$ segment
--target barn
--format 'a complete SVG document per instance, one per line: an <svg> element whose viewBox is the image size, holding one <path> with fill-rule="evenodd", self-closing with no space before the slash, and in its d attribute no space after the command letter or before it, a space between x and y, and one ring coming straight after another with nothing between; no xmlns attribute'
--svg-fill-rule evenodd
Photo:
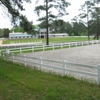
<svg viewBox="0 0 100 100"><path fill-rule="evenodd" d="M18 32L16 33L12 32L14 33L9 33L9 39L14 39L27 38L37 38L39 36L35 35L27 34L26 32L24 33Z"/></svg>

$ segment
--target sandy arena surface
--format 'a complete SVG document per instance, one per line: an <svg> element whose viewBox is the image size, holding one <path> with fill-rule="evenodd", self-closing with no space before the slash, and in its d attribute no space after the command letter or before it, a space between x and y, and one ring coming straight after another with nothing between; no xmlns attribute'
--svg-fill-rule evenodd
<svg viewBox="0 0 100 100"><path fill-rule="evenodd" d="M92 65L96 65L100 64L100 44L96 44L94 45L85 46L81 47L77 47L64 49L54 50L39 52L27 53L26 56L37 57L39 58L40 57L48 59L56 60L61 61L66 60L66 62L71 62L83 64ZM71 73L67 71L67 75L68 74L75 76L76 78L87 79L97 82L97 78L92 76L82 75L84 74L79 74ZM82 68L78 66L74 66L68 65L65 67L69 68L82 71L86 71L94 73L97 73L97 70L88 68ZM52 69L50 70L58 73L62 72L64 72L60 70L60 71L56 69L57 70L50 68L49 69ZM49 65L53 65L53 63L51 62L52 63L48 62L44 62ZM59 66L63 67L62 63L61 65L59 64L54 64L55 66ZM32 60L30 61L37 62L34 60L28 59L30 60L28 61ZM45 70L49 70L47 69L49 68L45 68Z"/></svg>
<svg viewBox="0 0 100 100"><path fill-rule="evenodd" d="M85 46L81 47L70 48L64 49L54 50L39 52L30 53L26 54L27 56L40 57L48 59L56 60L60 60L61 61L66 60L68 62L73 62L83 64L96 65L100 64L100 44L96 44L96 45Z"/></svg>

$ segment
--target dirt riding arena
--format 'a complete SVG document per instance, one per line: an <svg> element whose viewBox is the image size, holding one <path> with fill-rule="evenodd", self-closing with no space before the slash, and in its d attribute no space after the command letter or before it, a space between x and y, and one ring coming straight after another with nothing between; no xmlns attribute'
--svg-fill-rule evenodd
<svg viewBox="0 0 100 100"><path fill-rule="evenodd" d="M40 57L48 59L56 60L61 61L66 60L66 62L71 62L83 64L92 65L96 65L100 64L100 44L96 44L87 46L80 47L68 48L64 49L54 50L39 52L35 52L26 54L26 56L37 57L39 58ZM92 70L90 69L81 68L77 66L66 66L74 69L78 69L82 71L87 70L94 73L97 73L97 71L93 69ZM98 79L91 76L88 76L89 79L94 80L98 81L96 80ZM76 73L76 77L78 77L81 75L77 75ZM48 63L49 65L53 63ZM86 77L87 77L87 76L83 75Z"/></svg>
<svg viewBox="0 0 100 100"><path fill-rule="evenodd" d="M68 62L73 62L83 64L96 65L100 64L100 44L96 44L96 45L85 46L81 47L70 48L64 49L54 50L39 52L30 53L26 54L28 56L39 57L55 60L59 60L61 61L66 60Z"/></svg>

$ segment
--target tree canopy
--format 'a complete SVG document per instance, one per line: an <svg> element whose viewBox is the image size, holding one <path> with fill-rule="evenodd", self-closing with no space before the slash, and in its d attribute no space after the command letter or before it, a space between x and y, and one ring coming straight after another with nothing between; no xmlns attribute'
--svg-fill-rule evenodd
<svg viewBox="0 0 100 100"><path fill-rule="evenodd" d="M79 15L81 19L83 18L87 18L87 24L88 38L88 40L90 35L94 35L95 37L93 38L98 39L99 39L100 33L100 7L96 6L99 4L100 0L95 0L91 1L87 1L84 3L85 4L81 6L81 10L84 12Z"/></svg>
<svg viewBox="0 0 100 100"><path fill-rule="evenodd" d="M71 4L69 3L65 0L44 0L44 4L42 5L36 6L35 11L37 14L37 15L41 15L40 14L42 11L45 12L45 15L38 19L38 21L42 21L46 22L46 26L45 24L47 30L46 34L47 32L46 36L46 38L47 36L46 41L47 46L49 43L49 39L48 28L50 23L55 19L59 17L61 17L68 14L66 8ZM51 9L55 9L59 12L56 14L54 13L53 15L53 10ZM38 2L39 0L36 1Z"/></svg>
<svg viewBox="0 0 100 100"><path fill-rule="evenodd" d="M0 8L1 6L4 12L6 12L4 11L8 12L8 14L6 13L9 17L11 20L12 25L17 25L19 23L20 26L27 32L33 33L34 32L30 32L34 30L31 30L32 24L32 22L29 22L27 18L20 13L20 11L22 11L26 9L23 7L23 3L25 2L30 3L32 2L29 0L0 0ZM28 28L25 26L28 25Z"/></svg>

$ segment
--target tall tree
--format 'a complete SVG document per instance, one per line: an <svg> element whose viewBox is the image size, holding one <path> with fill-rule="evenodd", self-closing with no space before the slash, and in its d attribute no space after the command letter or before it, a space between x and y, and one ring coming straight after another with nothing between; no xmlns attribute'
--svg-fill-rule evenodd
<svg viewBox="0 0 100 100"><path fill-rule="evenodd" d="M39 18L39 21L44 21L45 19L46 23L46 30L47 28L46 36L47 34L46 40L46 44L49 45L49 37L48 30L49 24L52 20L58 18L56 17L61 17L68 14L66 11L66 7L67 7L71 4L65 1L67 0L44 0L44 5L40 5L35 8L35 12L39 15L40 15L40 12L43 11L47 14L41 18ZM55 9L58 11L58 14L56 15L55 16L52 12L54 8ZM39 0L36 1L38 2ZM52 7L52 11L51 9Z"/></svg>
<svg viewBox="0 0 100 100"><path fill-rule="evenodd" d="M8 38L9 36L10 30L7 28L4 29L4 33L3 37Z"/></svg>
<svg viewBox="0 0 100 100"><path fill-rule="evenodd" d="M29 33L27 34L32 34L32 35L36 33L35 30L35 29L32 24L34 24L32 22L28 22L28 20L25 16L21 16L21 20L22 19L20 23L21 28L23 28L25 32Z"/></svg>
<svg viewBox="0 0 100 100"><path fill-rule="evenodd" d="M17 26L13 26L15 27L11 28L10 32L12 33L13 32L22 32L23 34L24 31L21 27Z"/></svg>
<svg viewBox="0 0 100 100"><path fill-rule="evenodd" d="M90 36L89 29L90 31L89 21L91 17L89 16L91 16L92 8L94 5L94 3L90 1L84 1L86 2L82 5L80 10L84 11L82 12L84 13L79 14L80 18L86 18L87 20L87 24L86 22L87 26L87 30L88 36L88 40L90 40Z"/></svg>
<svg viewBox="0 0 100 100"><path fill-rule="evenodd" d="M50 28L50 32L55 33L66 33L66 22L64 20L58 19L59 20L54 20L51 24Z"/></svg>
<svg viewBox="0 0 100 100"><path fill-rule="evenodd" d="M3 11L8 12L8 15L11 20L12 24L13 25L17 25L15 24L21 23L24 21L25 21L26 17L20 14L20 10L21 11L25 10L23 6L23 2L31 3L31 1L29 0L0 0L0 7L2 7ZM30 28L27 28L25 27L26 23L23 23L23 25L21 24L22 28L27 32L31 31L30 30ZM28 25L30 25L27 27L31 27L32 25L32 23L27 20L26 20Z"/></svg>
<svg viewBox="0 0 100 100"><path fill-rule="evenodd" d="M4 29L1 29L0 27L0 38L2 38L4 34Z"/></svg>
<svg viewBox="0 0 100 100"><path fill-rule="evenodd" d="M67 22L65 23L67 35L68 33L70 35L72 30L72 26L71 23Z"/></svg>
<svg viewBox="0 0 100 100"><path fill-rule="evenodd" d="M100 35L100 7L99 7L100 6L99 3L100 3L100 0L93 0L94 1L95 7L93 8L93 12L92 12L92 20L93 20L93 22L95 23L95 29L96 29L95 36L94 39L97 39L98 40ZM99 6L98 5L99 5ZM94 26L94 25L93 26Z"/></svg>
<svg viewBox="0 0 100 100"><path fill-rule="evenodd" d="M91 34L93 34L96 36L93 38L98 40L100 35L100 8L98 7L94 7L94 9L91 15L92 17L92 18L89 23L90 23L91 30ZM94 32L95 33L93 33L93 32Z"/></svg>

